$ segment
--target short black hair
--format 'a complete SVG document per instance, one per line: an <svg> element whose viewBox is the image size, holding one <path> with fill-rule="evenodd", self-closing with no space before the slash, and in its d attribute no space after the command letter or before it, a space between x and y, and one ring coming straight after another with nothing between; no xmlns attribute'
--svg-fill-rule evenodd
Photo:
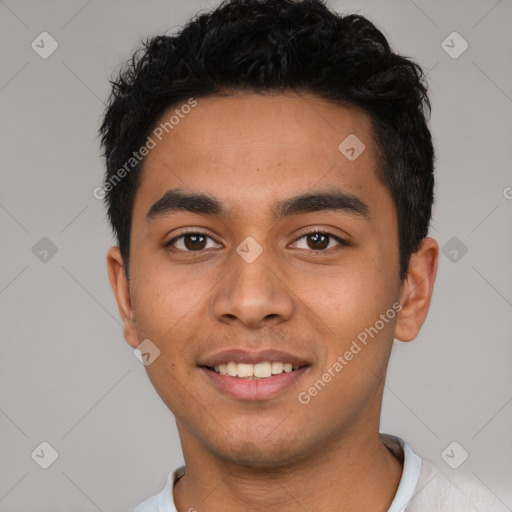
<svg viewBox="0 0 512 512"><path fill-rule="evenodd" d="M322 0L226 0L209 13L197 13L175 36L162 35L146 39L112 82L112 90L100 130L101 143L106 163L104 194L110 222L117 239L128 277L130 231L134 199L140 180L140 170L144 161L139 154L133 159L136 151L144 145L155 124L166 110L190 99L218 95L226 91L264 93L279 92L311 93L321 98L364 111L371 119L374 135L374 145L378 156L377 177L389 190L397 212L401 280L405 279L411 254L418 250L421 242L428 234L434 194L434 150L426 119L430 112L427 84L421 67L408 58L398 55L392 51L384 35L365 17L353 14L344 15L331 11Z"/></svg>

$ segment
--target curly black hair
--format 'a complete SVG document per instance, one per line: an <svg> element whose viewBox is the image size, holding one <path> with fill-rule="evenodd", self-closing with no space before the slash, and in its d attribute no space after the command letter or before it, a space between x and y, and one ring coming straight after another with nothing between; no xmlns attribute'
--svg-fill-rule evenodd
<svg viewBox="0 0 512 512"><path fill-rule="evenodd" d="M225 0L211 12L197 14L174 36L161 35L145 40L112 83L112 91L99 132L107 169L103 191L110 222L118 241L127 276L132 211L143 158L126 173L126 163L144 143L164 111L190 99L216 95L231 91L312 93L316 96L360 109L371 118L374 135L374 143L379 159L377 177L389 190L397 210L401 281L406 277L410 255L416 251L428 233L434 195L434 149L426 118L431 113L426 81L421 67L409 59L394 53L383 34L365 17L358 15L344 15L331 11L322 0Z"/></svg>

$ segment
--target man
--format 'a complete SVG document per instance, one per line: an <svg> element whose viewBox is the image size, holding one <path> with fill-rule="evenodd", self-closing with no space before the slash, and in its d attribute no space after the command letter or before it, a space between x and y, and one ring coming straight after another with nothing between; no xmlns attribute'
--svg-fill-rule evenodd
<svg viewBox="0 0 512 512"><path fill-rule="evenodd" d="M425 116L430 106L420 67L393 53L381 32L362 16L334 14L319 0L231 0L189 22L176 36L159 36L148 41L116 79L100 133L107 164L105 190L109 217L119 245L108 252L109 276L124 325L125 340L134 348L140 347L151 382L176 419L186 466L172 471L162 492L139 505L135 512L248 510L253 511L478 511L476 490L458 489L398 437L379 433L379 420L387 365L394 338L406 342L415 339L428 313L437 269L439 249L436 241L427 236L433 200L433 147Z"/></svg>

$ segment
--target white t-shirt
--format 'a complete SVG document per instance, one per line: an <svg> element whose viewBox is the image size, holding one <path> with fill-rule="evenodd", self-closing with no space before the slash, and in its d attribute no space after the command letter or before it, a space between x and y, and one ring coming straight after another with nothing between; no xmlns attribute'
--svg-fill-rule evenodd
<svg viewBox="0 0 512 512"><path fill-rule="evenodd" d="M497 501L493 499L489 491L461 479L450 481L430 462L422 458L412 451L408 444L399 437L381 433L380 436L383 442L403 464L402 476L396 493L388 512L501 512L505 509L499 505ZM169 474L164 488L160 493L149 498L137 506L133 512L177 512L173 497L173 487L176 482L185 472L185 466L181 466Z"/></svg>

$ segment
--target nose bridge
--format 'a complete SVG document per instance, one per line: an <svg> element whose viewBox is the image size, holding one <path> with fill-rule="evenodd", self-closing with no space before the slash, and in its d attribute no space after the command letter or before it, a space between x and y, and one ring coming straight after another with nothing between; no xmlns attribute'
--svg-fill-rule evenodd
<svg viewBox="0 0 512 512"><path fill-rule="evenodd" d="M250 236L244 239L230 256L228 264L231 270L221 284L214 302L214 313L218 320L236 319L250 327L257 327L264 323L288 319L293 311L293 302L291 294L279 277L279 271L272 259L272 251L266 248Z"/></svg>

